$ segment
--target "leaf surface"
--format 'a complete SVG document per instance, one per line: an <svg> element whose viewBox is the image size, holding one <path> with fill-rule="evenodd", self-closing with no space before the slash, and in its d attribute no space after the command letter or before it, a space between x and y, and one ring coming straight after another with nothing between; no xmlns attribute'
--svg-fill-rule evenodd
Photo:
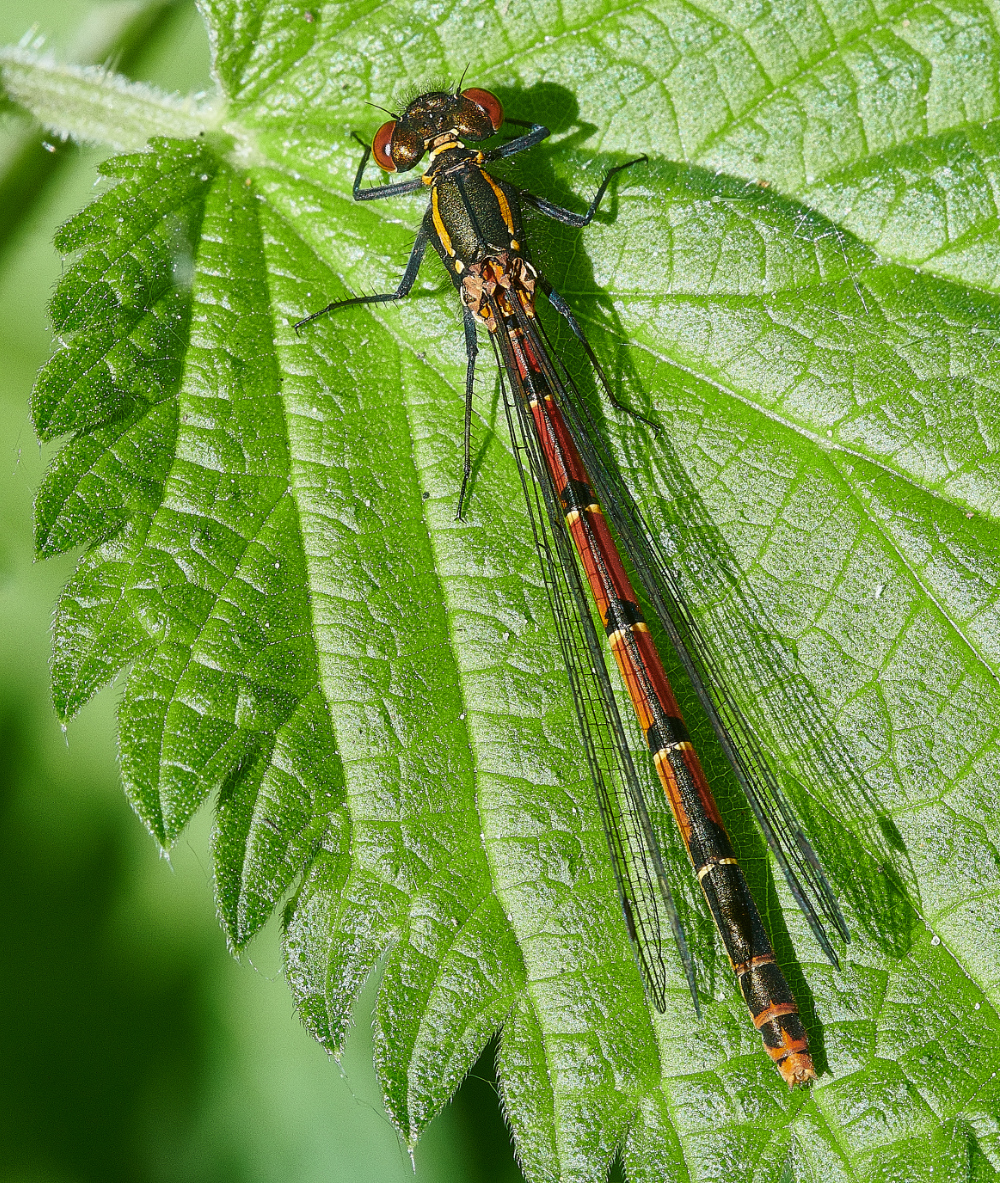
<svg viewBox="0 0 1000 1183"><path fill-rule="evenodd" d="M974 3L747 7L584 3L570 8L345 3L313 6L205 2L223 112L199 140L163 139L102 166L112 184L59 235L72 259L52 305L60 347L40 377L33 410L42 437L70 436L38 496L38 548L45 555L88 544L55 621L54 689L64 718L128 667L121 719L123 777L133 806L163 845L214 795L217 894L231 944L242 948L284 898L289 979L305 1022L330 1049L342 1045L351 999L381 959L375 1058L392 1116L415 1139L500 1029L500 1084L527 1177L596 1181L621 1154L630 1179L988 1179L1000 1168L996 1128L1000 981L997 832L997 346L1000 339L993 188L1000 51L989 10ZM432 259L408 302L321 320L297 338L290 325L340 295L394 289L421 213L419 202L352 203L357 149L348 131L373 125L369 102L396 109L401 83L457 78L466 67L474 85L495 88L512 116L550 124L556 141L508 165L515 182L579 210L607 167L646 151L651 162L622 176L608 213L581 236L536 218L528 224L537 261L578 312L626 394L667 429L656 439L611 414L604 422L623 469L669 546L708 636L807 818L855 933L838 973L826 964L771 866L689 693L684 703L826 1072L815 1088L789 1095L769 1065L704 920L691 922L706 1005L697 1023L676 963L663 1017L648 1006L628 945L492 374L483 366L474 404L475 473L468 521L453 520L462 453L463 346L456 298ZM44 86L19 55L18 94Z"/></svg>

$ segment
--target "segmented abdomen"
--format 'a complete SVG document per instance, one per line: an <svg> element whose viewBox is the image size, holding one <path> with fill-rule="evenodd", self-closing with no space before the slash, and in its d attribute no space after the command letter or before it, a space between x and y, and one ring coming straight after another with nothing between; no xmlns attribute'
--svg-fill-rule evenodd
<svg viewBox="0 0 1000 1183"><path fill-rule="evenodd" d="M815 1077L807 1036L793 996L781 970L697 756L652 637L566 421L541 368L522 339L518 362L531 372L523 374L530 409L549 471L564 511L569 530L658 775L752 1017L767 1051L790 1087Z"/></svg>

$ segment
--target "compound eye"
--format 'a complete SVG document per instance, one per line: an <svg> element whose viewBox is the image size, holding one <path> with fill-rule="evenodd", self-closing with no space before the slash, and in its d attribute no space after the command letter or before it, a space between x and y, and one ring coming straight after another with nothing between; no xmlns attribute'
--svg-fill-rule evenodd
<svg viewBox="0 0 1000 1183"><path fill-rule="evenodd" d="M397 170L404 173L415 167L424 154L424 146L422 138L415 132L404 125L397 125L392 136L391 153L391 158Z"/></svg>
<svg viewBox="0 0 1000 1183"><path fill-rule="evenodd" d="M498 131L503 123L504 119L504 113L502 104L498 98L488 91L476 88L472 88L461 91L462 96L472 102L484 111L489 119L494 131Z"/></svg>
<svg viewBox="0 0 1000 1183"><path fill-rule="evenodd" d="M397 125L395 121L390 121L383 124L374 135L372 143L372 155L378 165L386 172L394 172L398 169L391 155L391 146L392 137Z"/></svg>

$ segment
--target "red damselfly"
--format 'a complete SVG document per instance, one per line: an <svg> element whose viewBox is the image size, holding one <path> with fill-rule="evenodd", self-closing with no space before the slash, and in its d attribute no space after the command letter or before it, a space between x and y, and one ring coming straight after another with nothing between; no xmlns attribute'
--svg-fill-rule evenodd
<svg viewBox="0 0 1000 1183"><path fill-rule="evenodd" d="M492 176L485 165L529 150L551 134L545 126L509 120L529 130L488 152L464 146L497 134L505 120L500 100L484 89L424 93L378 130L360 162L353 188L354 200L372 200L427 191L430 201L397 291L338 300L295 324L296 329L339 308L402 300L411 290L429 243L436 248L462 299L467 359L464 432L465 468L457 506L460 518L469 485L472 400L479 327L485 329L498 362L506 411L546 587L576 707L580 733L608 840L626 923L649 995L659 1011L666 1005L665 933L672 930L697 1012L699 1006L693 965L670 889L648 795L651 779L632 755L632 726L620 713L591 604L595 605L649 754L756 1027L783 1078L791 1087L815 1077L807 1035L685 725L621 554L636 573L645 598L677 653L799 907L830 961L839 964L823 921L846 940L849 934L838 905L770 763L712 657L658 538L619 475L609 448L535 313L536 290L540 288L583 347L605 393L617 407L607 377L569 306L531 262L522 221L523 205L573 228L590 224L613 177L646 157L610 168L583 216ZM364 190L361 185L370 155L385 172L408 172L427 153L431 162L419 178Z"/></svg>

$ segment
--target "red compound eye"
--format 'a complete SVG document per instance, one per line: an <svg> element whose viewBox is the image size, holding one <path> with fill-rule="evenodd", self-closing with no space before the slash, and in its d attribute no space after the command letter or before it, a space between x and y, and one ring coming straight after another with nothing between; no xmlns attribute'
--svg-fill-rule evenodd
<svg viewBox="0 0 1000 1183"><path fill-rule="evenodd" d="M386 172L397 172L397 167L391 156L391 145L392 137L397 125L395 119L382 125L375 134L372 143L372 154L377 164Z"/></svg>
<svg viewBox="0 0 1000 1183"><path fill-rule="evenodd" d="M463 97L474 103L484 111L489 119L494 131L498 131L504 120L503 105L497 97L488 91L476 88L470 88L461 92Z"/></svg>

